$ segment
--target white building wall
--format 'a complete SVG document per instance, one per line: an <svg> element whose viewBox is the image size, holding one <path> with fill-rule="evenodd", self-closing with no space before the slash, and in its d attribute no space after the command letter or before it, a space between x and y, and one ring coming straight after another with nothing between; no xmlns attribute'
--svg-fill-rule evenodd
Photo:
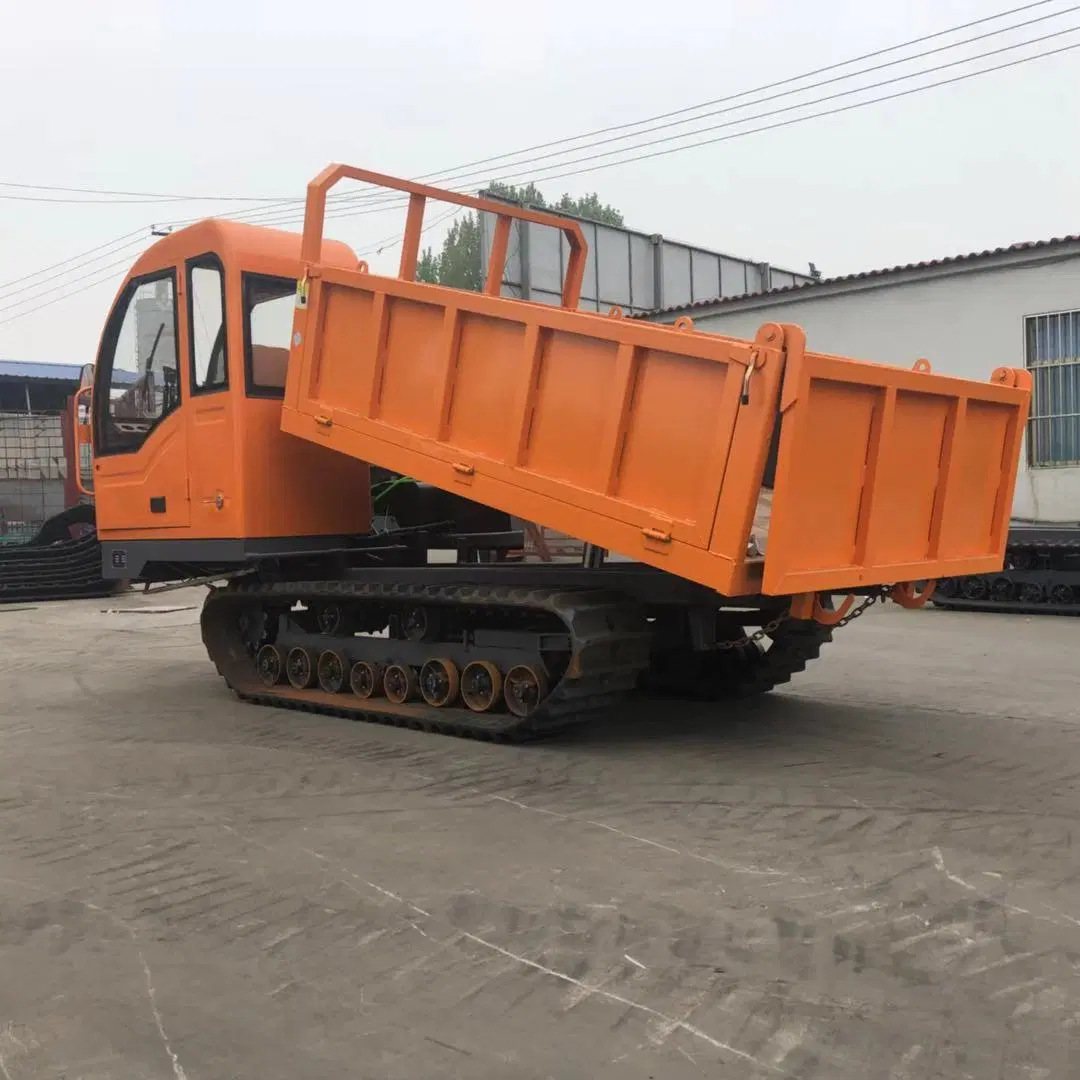
<svg viewBox="0 0 1080 1080"><path fill-rule="evenodd" d="M945 276L893 284L884 281L876 287L845 286L843 291L829 292L812 287L802 299L794 296L736 302L730 306L689 312L697 329L750 339L763 322L791 322L805 329L810 350L905 366L925 357L938 373L986 380L997 366L1025 367L1024 316L1080 309L1080 257L1064 260L991 269L970 269ZM1028 467L1026 439L1013 507L1013 517L1051 522L1080 521L1080 467ZM661 316L660 321L671 322L679 313Z"/></svg>

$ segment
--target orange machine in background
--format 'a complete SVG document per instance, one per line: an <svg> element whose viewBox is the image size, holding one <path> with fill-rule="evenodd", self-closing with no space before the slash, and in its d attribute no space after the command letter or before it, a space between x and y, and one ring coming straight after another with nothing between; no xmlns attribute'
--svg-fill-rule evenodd
<svg viewBox="0 0 1080 1080"><path fill-rule="evenodd" d="M107 572L150 581L201 579L219 582L204 607L203 630L209 653L234 689L249 699L504 738L536 735L586 718L641 681L664 690L716 696L767 689L803 666L829 636L828 624L852 617L854 598L832 609L833 592L916 604L929 592L910 583L1000 568L1030 390L1026 372L1000 368L988 383L813 353L797 327L766 324L751 342L699 333L687 318L670 327L577 310L586 247L578 225L565 219L334 165L309 185L303 237L228 222L206 221L160 240L133 267L105 327L93 394L94 485ZM327 193L343 177L379 185L407 195L407 223L398 277L375 276L346 246L322 239ZM497 215L487 283L482 294L415 282L424 209L433 198ZM568 256L561 308L505 298L499 292L514 217L563 230ZM371 466L410 478L440 495L438 519L372 532ZM586 541L581 565L512 562L512 518L538 523ZM504 515L505 528L466 534L457 526L471 506ZM750 537L764 492L769 496L768 538ZM456 550L457 563L432 565L433 549Z"/></svg>

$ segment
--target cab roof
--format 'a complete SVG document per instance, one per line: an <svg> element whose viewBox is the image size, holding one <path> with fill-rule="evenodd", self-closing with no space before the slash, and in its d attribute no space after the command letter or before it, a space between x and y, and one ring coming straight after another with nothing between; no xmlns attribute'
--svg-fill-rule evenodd
<svg viewBox="0 0 1080 1080"><path fill-rule="evenodd" d="M236 263L246 269L273 275L297 276L300 264L302 233L293 232L217 218L208 218L172 232L149 247L132 266L128 278L137 277L181 263L190 258L210 252L217 254L226 265ZM326 239L322 243L321 264L341 269L356 270L358 263L356 253L343 242Z"/></svg>

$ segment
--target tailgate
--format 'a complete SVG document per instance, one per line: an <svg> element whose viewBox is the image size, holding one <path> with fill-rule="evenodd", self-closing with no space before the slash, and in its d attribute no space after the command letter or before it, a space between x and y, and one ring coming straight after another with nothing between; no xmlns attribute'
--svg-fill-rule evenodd
<svg viewBox="0 0 1080 1080"><path fill-rule="evenodd" d="M1000 368L987 384L934 374L925 360L910 370L804 351L804 335L795 327L786 327L789 351L781 402L782 422L763 586L767 594L787 594L990 572L1002 567L1022 438L1028 414L1031 380L1027 371Z"/></svg>

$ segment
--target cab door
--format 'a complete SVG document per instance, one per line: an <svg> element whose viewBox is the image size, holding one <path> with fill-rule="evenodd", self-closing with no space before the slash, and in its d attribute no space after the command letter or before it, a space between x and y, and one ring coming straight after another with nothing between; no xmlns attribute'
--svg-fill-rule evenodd
<svg viewBox="0 0 1080 1080"><path fill-rule="evenodd" d="M236 410L231 385L243 386L242 368L238 366L236 379L230 379L230 366L237 363L228 329L225 268L217 255L208 252L187 260L185 268L189 400L186 408L192 537L200 538L234 538L244 535L239 525L240 502L236 488L235 433Z"/></svg>
<svg viewBox="0 0 1080 1080"><path fill-rule="evenodd" d="M183 397L179 356L178 282L175 267L132 278L122 291L108 319L98 358L93 399L94 429L94 493L99 534L173 531L186 536L191 517L188 483L188 432L181 406Z"/></svg>

